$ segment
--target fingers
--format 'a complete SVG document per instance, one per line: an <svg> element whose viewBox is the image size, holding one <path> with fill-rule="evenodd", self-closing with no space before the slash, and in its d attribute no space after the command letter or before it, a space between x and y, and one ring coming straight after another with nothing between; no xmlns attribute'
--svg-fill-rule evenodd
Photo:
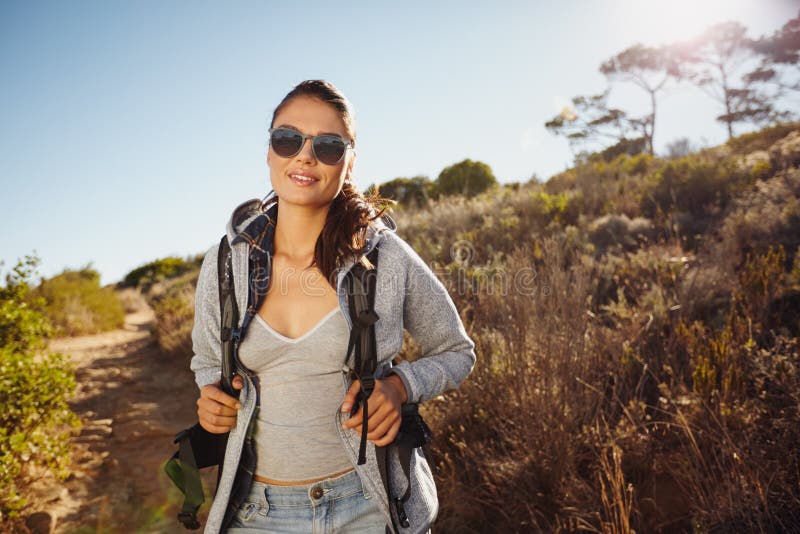
<svg viewBox="0 0 800 534"><path fill-rule="evenodd" d="M386 446L392 443L396 437L399 431L401 424L401 420L399 419L390 426L388 430L383 437L379 439L374 439L370 438L368 433L368 439L371 439L375 445L381 447Z"/></svg>
<svg viewBox="0 0 800 534"><path fill-rule="evenodd" d="M241 376L237 374L235 374L232 381L232 386L233 384L234 389L240 390L243 388L244 384L243 380Z"/></svg>
<svg viewBox="0 0 800 534"><path fill-rule="evenodd" d="M399 412L394 410L388 403L385 403L375 412L369 417L368 422L367 439L374 442L375 445L382 446L386 445L392 442L399 431L401 423L401 418ZM346 428L350 428L360 435L362 430L362 410L359 410L354 417L348 420L344 426Z"/></svg>
<svg viewBox="0 0 800 534"><path fill-rule="evenodd" d="M238 410L242 407L237 399L226 394L218 387L219 382L202 387L200 397L197 401L199 422L203 428L212 433L222 433L229 432L236 424ZM238 378L238 389L243 388L243 382L241 377L237 375L234 378L234 387L236 387Z"/></svg>
<svg viewBox="0 0 800 534"><path fill-rule="evenodd" d="M197 402L198 409L203 411L204 413L212 416L235 417L238 409L227 406L209 398L200 397Z"/></svg>
<svg viewBox="0 0 800 534"><path fill-rule="evenodd" d="M215 385L206 385L201 390L201 398L204 397L234 409L238 409L242 406L237 399L228 395Z"/></svg>
<svg viewBox="0 0 800 534"><path fill-rule="evenodd" d="M355 402L356 397L360 389L360 380L355 380L351 385L346 394L343 401L341 408L341 412L345 413L349 412L352 408ZM359 413L361 410L359 408Z"/></svg>
<svg viewBox="0 0 800 534"><path fill-rule="evenodd" d="M400 415L403 395L404 391L400 391L390 380L376 380L375 387L367 402L369 412L367 427L367 438L379 446L387 445L393 441L399 430L401 419ZM354 415L342 423L343 428L352 429L360 434L363 422L363 403ZM351 386L345 396L342 407L343 412L351 409L360 385L356 380Z"/></svg>
<svg viewBox="0 0 800 534"><path fill-rule="evenodd" d="M380 438L384 437L395 424L400 421L400 417L398 413L391 409L388 405L384 405L381 410L370 418L370 423L374 420L374 424L369 424L367 438L373 441Z"/></svg>
<svg viewBox="0 0 800 534"><path fill-rule="evenodd" d="M236 418L234 417L231 422L227 423L220 424L216 424L208 419L204 417L200 417L199 422L202 427L209 432L215 434L228 433L236 424ZM221 419L214 418L215 421L219 421Z"/></svg>

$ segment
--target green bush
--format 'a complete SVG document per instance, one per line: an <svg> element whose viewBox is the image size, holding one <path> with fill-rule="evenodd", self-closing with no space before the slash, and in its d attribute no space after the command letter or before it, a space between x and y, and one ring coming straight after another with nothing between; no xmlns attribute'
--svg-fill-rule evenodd
<svg viewBox="0 0 800 534"><path fill-rule="evenodd" d="M36 295L41 297L46 301L45 310L46 314L60 334L71 336L95 333L122 327L124 323L125 312L122 303L112 288L100 288L99 272L87 267L77 271L66 271L42 282L36 290Z"/></svg>
<svg viewBox="0 0 800 534"><path fill-rule="evenodd" d="M51 334L51 327L41 310L45 304L42 299L29 298L30 289L29 280L33 275L38 261L35 257L28 256L17 264L12 271L6 277L6 285L0 291L0 346L13 348L22 351L27 351L36 348L41 348L42 339Z"/></svg>
<svg viewBox="0 0 800 534"><path fill-rule="evenodd" d="M138 287L146 292L154 283L179 276L200 266L203 258L201 254L200 256L192 257L185 259L178 257L168 257L152 261L135 269L126 275L121 284L122 287Z"/></svg>
<svg viewBox="0 0 800 534"><path fill-rule="evenodd" d="M467 159L443 169L435 181L435 195L461 195L470 198L486 190L497 183L496 179L490 167L482 162Z"/></svg>
<svg viewBox="0 0 800 534"><path fill-rule="evenodd" d="M32 256L18 263L6 278L6 285L0 289L0 389L0 471L0 512L14 516L26 502L19 491L26 472L35 467L49 468L57 477L67 476L69 439L72 429L78 426L78 419L69 409L66 399L75 388L74 372L62 354L43 353L46 337L52 330L39 308L43 305L42 299L30 298L30 280L39 261Z"/></svg>

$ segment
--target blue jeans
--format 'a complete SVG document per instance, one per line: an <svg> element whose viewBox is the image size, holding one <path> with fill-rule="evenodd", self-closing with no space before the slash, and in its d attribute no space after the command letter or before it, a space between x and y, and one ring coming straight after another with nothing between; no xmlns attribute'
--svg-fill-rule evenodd
<svg viewBox="0 0 800 534"><path fill-rule="evenodd" d="M226 534L238 534L248 532L317 534L344 533L385 534L386 521L374 497L365 493L357 472L352 471L343 475L302 486L279 486L253 481L250 494L236 514Z"/></svg>

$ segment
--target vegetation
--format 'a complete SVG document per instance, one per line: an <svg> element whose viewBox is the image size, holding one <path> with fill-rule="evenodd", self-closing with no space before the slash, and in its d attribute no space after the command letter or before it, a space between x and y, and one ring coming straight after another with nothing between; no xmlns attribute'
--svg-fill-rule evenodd
<svg viewBox="0 0 800 534"><path fill-rule="evenodd" d="M729 144L669 160L622 153L608 162L598 153L548 181L486 191L471 199L453 197L397 214L399 231L438 272L449 289L475 343L479 361L469 380L445 400L423 406L436 435L431 450L442 504L436 529L448 532L477 532L490 523L495 531L696 532L786 532L800 523L800 318L800 125L794 122L730 140ZM410 342L403 356L417 357Z"/></svg>
<svg viewBox="0 0 800 534"><path fill-rule="evenodd" d="M171 280L158 294L152 293L147 296L156 317L154 332L157 343L167 354L190 357L192 353L191 331L193 326L194 316L194 300L195 288L199 273L199 268Z"/></svg>
<svg viewBox="0 0 800 534"><path fill-rule="evenodd" d="M33 293L45 301L44 311L59 335L73 336L96 333L122 327L124 323L125 310L115 291L111 287L100 288L100 274L94 269L87 267L80 270L67 270L49 279L43 280Z"/></svg>
<svg viewBox="0 0 800 534"><path fill-rule="evenodd" d="M121 284L122 287L137 287L147 292L155 283L177 277L191 271L199 268L202 262L202 255L184 259L179 257L168 257L152 261L133 270L126 275Z"/></svg>
<svg viewBox="0 0 800 534"><path fill-rule="evenodd" d="M203 258L202 254L186 258L170 257L155 260L139 267L127 274L120 285L127 291L135 290L134 294L126 294L126 304L132 307L139 307L141 298L154 309L155 319L153 333L160 348L170 355L187 357L191 356L191 333L194 316L194 290Z"/></svg>
<svg viewBox="0 0 800 534"><path fill-rule="evenodd" d="M434 190L436 195L460 195L466 197L472 197L486 190L497 183L496 178L487 164L467 159L450 166L441 171L436 181Z"/></svg>
<svg viewBox="0 0 800 534"><path fill-rule="evenodd" d="M25 479L40 470L46 469L63 478L68 474L68 439L73 428L79 424L65 401L75 388L74 372L62 355L47 353L45 341L52 329L42 310L45 304L42 298L32 298L30 285L38 260L34 257L28 257L18 263L6 277L5 287L0 288L0 404L3 408L0 414L0 519L7 515L14 516L25 503L21 490Z"/></svg>
<svg viewBox="0 0 800 534"><path fill-rule="evenodd" d="M407 178L399 177L384 183L380 184L379 189L381 195L391 199L397 201L401 207L408 206L421 206L426 204L431 196L435 196L435 184L424 176L417 176L413 178Z"/></svg>

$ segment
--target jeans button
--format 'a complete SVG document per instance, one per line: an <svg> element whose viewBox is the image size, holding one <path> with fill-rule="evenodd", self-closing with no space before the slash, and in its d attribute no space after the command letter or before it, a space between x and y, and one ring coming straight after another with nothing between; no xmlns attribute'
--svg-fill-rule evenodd
<svg viewBox="0 0 800 534"><path fill-rule="evenodd" d="M317 486L312 487L310 491L310 494L313 499L320 499L323 495L323 489L321 486L317 485Z"/></svg>

